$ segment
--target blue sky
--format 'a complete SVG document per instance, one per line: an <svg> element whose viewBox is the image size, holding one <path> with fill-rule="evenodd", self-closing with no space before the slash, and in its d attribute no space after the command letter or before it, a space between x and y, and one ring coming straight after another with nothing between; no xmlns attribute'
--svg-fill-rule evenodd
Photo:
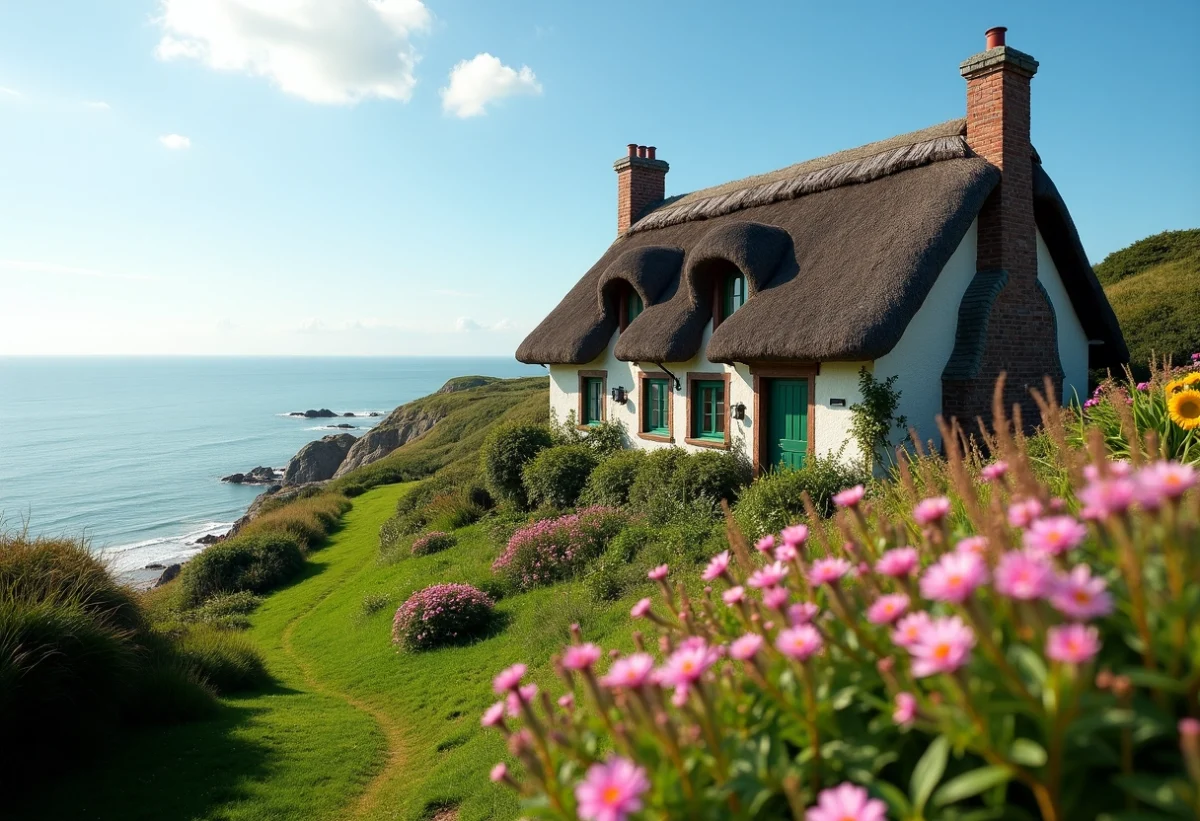
<svg viewBox="0 0 1200 821"><path fill-rule="evenodd" d="M121 0L41 3L0 1L0 354L50 353L191 354L508 354L615 237L615 161L629 141L655 145L671 166L667 193L681 193L963 115L966 94L957 64L982 48L985 28L1008 25L1009 42L1042 62L1033 86L1033 139L1073 213L1092 261L1149 233L1200 225L1200 74L1193 57L1200 5L1192 0L1171 3L583 2L428 0Z"/></svg>

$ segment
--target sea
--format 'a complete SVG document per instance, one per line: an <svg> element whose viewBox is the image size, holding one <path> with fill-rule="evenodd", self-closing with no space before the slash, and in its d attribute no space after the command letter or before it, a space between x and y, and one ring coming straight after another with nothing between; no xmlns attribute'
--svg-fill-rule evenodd
<svg viewBox="0 0 1200 821"><path fill-rule="evenodd" d="M0 531L25 531L32 536L83 538L118 574L136 574L148 566L183 561L203 548L195 542L204 535L225 533L263 488L222 483L220 477L262 466L282 468L305 443L339 431L330 425L349 423L360 436L397 406L435 391L452 377L472 374L507 377L545 374L541 367L524 365L509 357L466 358L452 357L0 357ZM288 414L323 408L356 415L334 419L301 419Z"/></svg>

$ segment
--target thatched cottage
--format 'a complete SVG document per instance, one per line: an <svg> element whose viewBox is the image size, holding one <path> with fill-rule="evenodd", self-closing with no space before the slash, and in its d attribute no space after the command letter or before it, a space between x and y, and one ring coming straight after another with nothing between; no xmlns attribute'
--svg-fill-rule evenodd
<svg viewBox="0 0 1200 821"><path fill-rule="evenodd" d="M989 418L993 385L1000 372L1007 372L1008 399L1036 418L1028 391L1049 375L1066 399L1086 393L1089 368L1119 365L1129 357L1118 324L1086 257L1071 216L1030 141L1030 85L1039 63L1005 44L1005 28L988 30L986 50L960 64L967 86L966 117L771 172L683 195L665 197L666 164L652 147L633 145L614 165L618 179L618 239L518 348L518 360L549 366L551 411L583 426L620 419L637 447L744 448L758 469L780 463L798 466L812 453L838 452L849 437L850 407L858 401L858 371L865 366L881 380L896 374L902 412L924 439L938 440L934 417Z"/></svg>

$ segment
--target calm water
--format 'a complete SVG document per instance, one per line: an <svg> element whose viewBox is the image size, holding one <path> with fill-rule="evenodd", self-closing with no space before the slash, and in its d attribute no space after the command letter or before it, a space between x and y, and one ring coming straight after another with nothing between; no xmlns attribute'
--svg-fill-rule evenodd
<svg viewBox="0 0 1200 821"><path fill-rule="evenodd" d="M31 534L84 536L121 571L192 554L196 537L225 531L262 489L227 485L219 477L262 465L280 467L305 443L331 433L326 424L344 422L359 426L357 436L380 419L297 420L286 413L324 407L342 413L388 412L400 404L435 391L451 377L472 374L508 377L546 373L543 369L497 358L0 358L0 515L9 530L27 521Z"/></svg>

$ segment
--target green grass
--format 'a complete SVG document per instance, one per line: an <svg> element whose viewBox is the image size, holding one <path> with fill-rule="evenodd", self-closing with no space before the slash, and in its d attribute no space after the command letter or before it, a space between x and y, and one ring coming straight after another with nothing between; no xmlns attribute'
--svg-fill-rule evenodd
<svg viewBox="0 0 1200 821"><path fill-rule="evenodd" d="M1200 250L1192 256L1160 263L1105 288L1106 292L1121 325L1136 370L1143 379L1147 371L1145 365L1155 354L1159 359L1169 355L1175 365L1190 364L1190 354L1200 349L1200 317L1195 308L1200 302Z"/></svg>

